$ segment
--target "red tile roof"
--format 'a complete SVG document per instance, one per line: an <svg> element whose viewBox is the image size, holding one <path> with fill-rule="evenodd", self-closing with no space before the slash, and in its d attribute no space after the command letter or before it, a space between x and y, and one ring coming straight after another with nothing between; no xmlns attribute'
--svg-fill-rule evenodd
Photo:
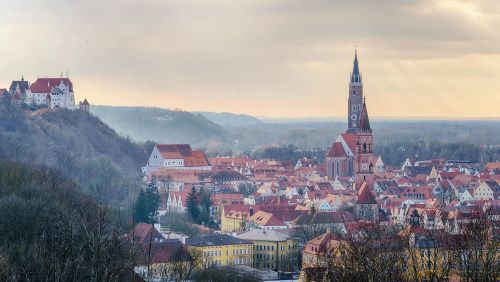
<svg viewBox="0 0 500 282"><path fill-rule="evenodd" d="M341 134L341 136L343 139L345 141L352 152L353 153L357 152L356 151L356 138L357 140L356 134L352 133L343 133L345 134Z"/></svg>
<svg viewBox="0 0 500 282"><path fill-rule="evenodd" d="M356 201L356 204L376 204L376 201L369 187L366 182L363 182L360 189L358 193L358 197Z"/></svg>
<svg viewBox="0 0 500 282"><path fill-rule="evenodd" d="M63 80L63 83L69 87L70 92L73 92L73 87L72 83L69 78L38 78L37 80L30 85L31 92L34 93L50 93L52 90L52 88L58 86Z"/></svg>
<svg viewBox="0 0 500 282"><path fill-rule="evenodd" d="M184 159L184 166L208 166L210 165L205 155L202 151L196 151L192 150L190 144L157 144L156 146L157 148L165 159Z"/></svg>
<svg viewBox="0 0 500 282"><path fill-rule="evenodd" d="M347 155L341 143L342 142L334 142L330 148L327 154L327 157L347 157Z"/></svg>

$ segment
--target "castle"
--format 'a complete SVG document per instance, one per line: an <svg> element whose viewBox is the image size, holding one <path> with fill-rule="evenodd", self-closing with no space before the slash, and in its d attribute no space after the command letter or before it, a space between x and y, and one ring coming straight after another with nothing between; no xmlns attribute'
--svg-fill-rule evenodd
<svg viewBox="0 0 500 282"><path fill-rule="evenodd" d="M368 188L372 189L374 181L374 172L381 169L383 165L379 156L373 155L374 142L367 109L366 100L363 94L363 87L362 76L359 69L357 53L356 51L353 66L353 70L350 77L349 87L348 110L348 127L346 132L337 137L327 152L326 157L326 174L330 180L336 179L340 177L353 177L354 181L354 189L359 190L365 181Z"/></svg>
<svg viewBox="0 0 500 282"><path fill-rule="evenodd" d="M21 106L39 108L45 108L53 109L64 108L72 110L75 109L75 99L73 89L73 84L69 78L39 78L31 84L22 77L21 80L13 80L7 92L0 93L3 96L8 96L9 100L15 105L20 107ZM89 104L86 99L79 103L79 110L89 111Z"/></svg>

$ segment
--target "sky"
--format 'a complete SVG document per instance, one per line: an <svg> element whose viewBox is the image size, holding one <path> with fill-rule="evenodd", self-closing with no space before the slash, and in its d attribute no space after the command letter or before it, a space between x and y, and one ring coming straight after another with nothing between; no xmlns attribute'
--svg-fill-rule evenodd
<svg viewBox="0 0 500 282"><path fill-rule="evenodd" d="M38 77L59 77L67 72L73 83L77 101L87 98L91 104L134 106L154 106L192 111L232 112L271 117L310 117L345 116L347 111L348 82L356 47L364 84L364 92L371 117L446 117L469 118L500 117L500 1L421 0L338 1L324 0L198 0L105 0L70 1L66 0L0 0L0 88L7 88L12 80L23 78L32 82Z"/></svg>

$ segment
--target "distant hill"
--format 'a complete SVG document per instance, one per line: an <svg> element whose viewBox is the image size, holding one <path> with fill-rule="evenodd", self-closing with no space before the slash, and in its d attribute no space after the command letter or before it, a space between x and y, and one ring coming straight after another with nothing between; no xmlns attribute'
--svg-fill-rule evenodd
<svg viewBox="0 0 500 282"><path fill-rule="evenodd" d="M195 112L202 115L208 119L223 126L245 126L252 125L261 124L264 122L259 119L249 115L229 113L230 112Z"/></svg>
<svg viewBox="0 0 500 282"><path fill-rule="evenodd" d="M165 109L148 107L124 107L102 106L91 106L91 112L115 129L121 135L128 136L137 141L144 141L151 140L158 143L188 143L197 148L205 148L209 149L230 146L232 140L229 133L220 125L208 119L204 115L181 111L174 111Z"/></svg>
<svg viewBox="0 0 500 282"><path fill-rule="evenodd" d="M55 111L42 113L32 116L30 112L22 111L16 108L0 105L0 159L20 161L29 165L41 165L57 169L62 175L76 182L81 187L98 191L105 200L114 201L118 203L124 203L131 200L130 196L137 192L141 181L140 168L146 162L149 148L138 145L130 140L120 136L98 118L88 113L80 111L71 111L62 109Z"/></svg>

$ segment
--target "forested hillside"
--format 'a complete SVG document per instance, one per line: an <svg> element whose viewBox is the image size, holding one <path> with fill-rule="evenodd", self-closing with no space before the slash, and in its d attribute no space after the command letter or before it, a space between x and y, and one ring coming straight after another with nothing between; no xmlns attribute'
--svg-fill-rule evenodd
<svg viewBox="0 0 500 282"><path fill-rule="evenodd" d="M86 112L61 110L37 114L33 116L30 112L22 111L13 107L0 105L0 159L9 160L16 160L28 164L42 165L57 169L64 176L76 182L85 190L100 194L104 199L117 203L125 204L131 201L130 195L137 193L140 182L140 168L146 162L147 146L140 146L128 139L121 137L112 129L96 117Z"/></svg>
<svg viewBox="0 0 500 282"><path fill-rule="evenodd" d="M118 133L124 136L129 136L135 140L140 142L150 140L160 143L188 143L197 148L203 147L208 149L226 147L231 144L232 140L228 132L220 125L209 120L202 115L181 111L173 111L165 109L141 107L122 107L100 106L92 106L91 111L105 122L115 129Z"/></svg>
<svg viewBox="0 0 500 282"><path fill-rule="evenodd" d="M131 245L121 238L128 232L116 211L105 205L99 205L98 199L82 193L80 188L74 183L60 176L59 172L46 168L36 168L15 162L0 161L0 281L130 281L132 276L133 260L130 256Z"/></svg>

